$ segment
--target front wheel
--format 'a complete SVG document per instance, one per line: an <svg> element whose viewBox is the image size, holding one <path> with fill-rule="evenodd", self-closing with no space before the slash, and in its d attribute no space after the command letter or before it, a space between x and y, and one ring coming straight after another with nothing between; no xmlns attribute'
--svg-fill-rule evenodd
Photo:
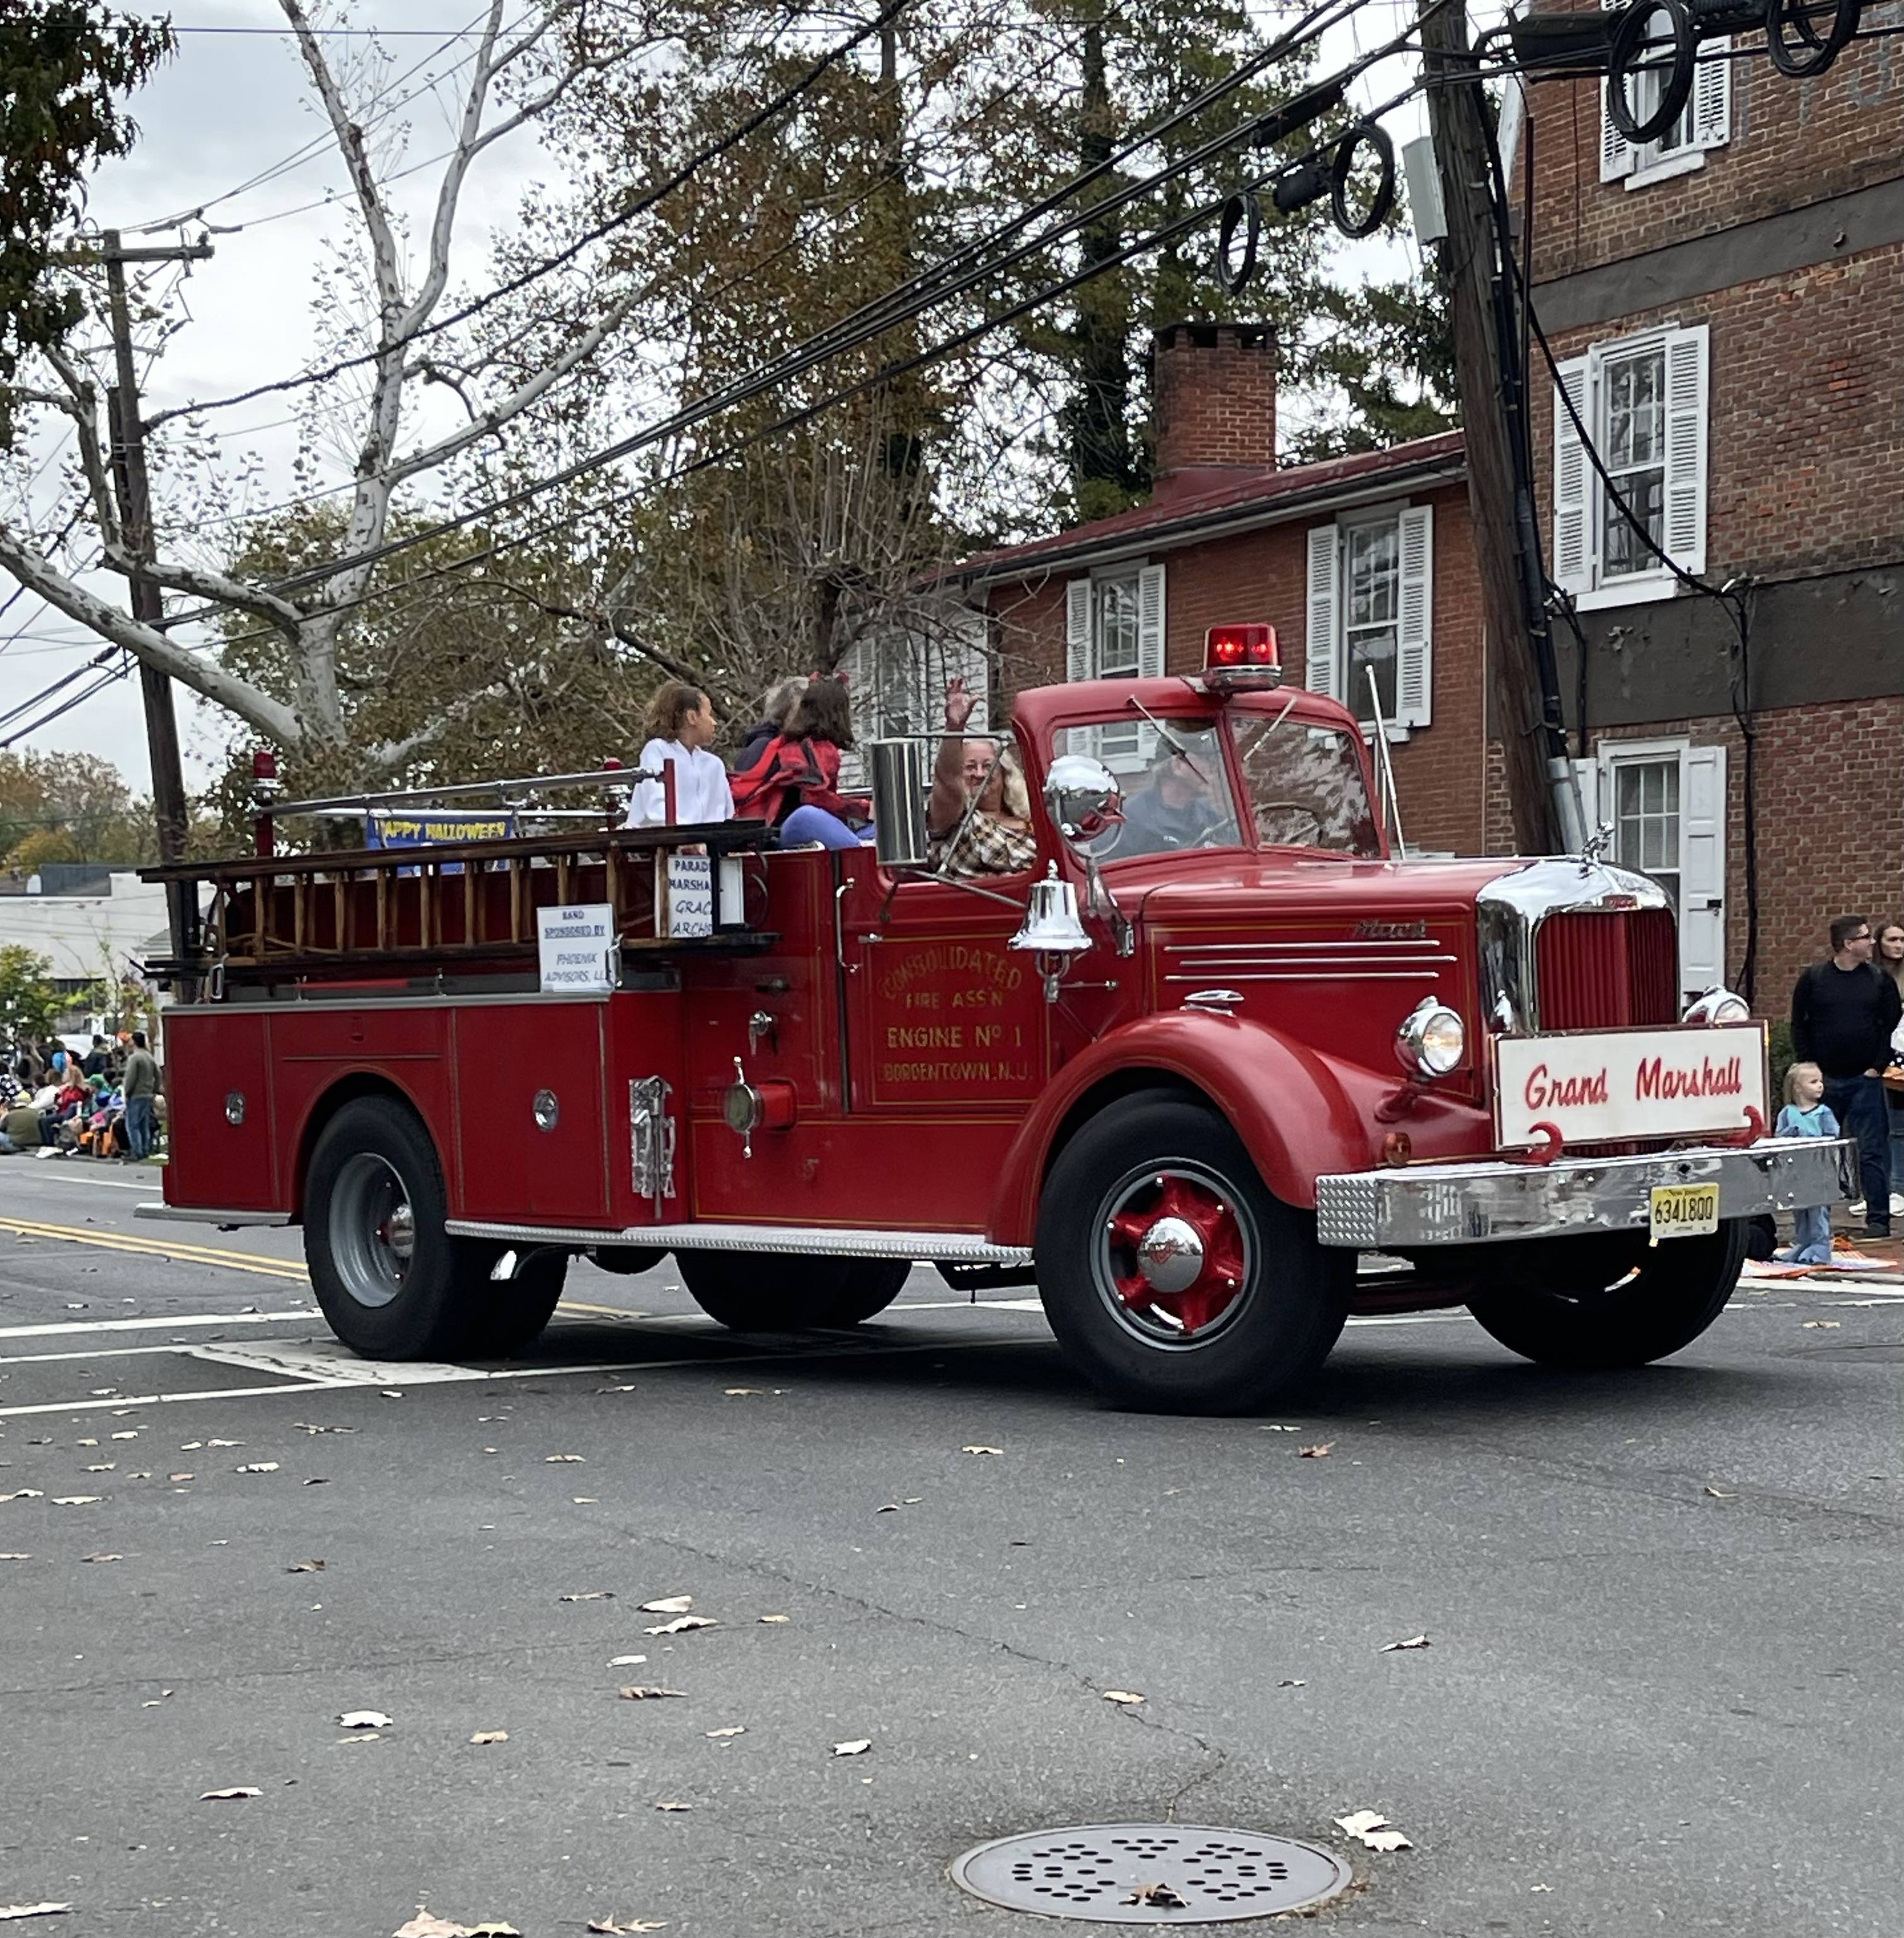
<svg viewBox="0 0 1904 1938"><path fill-rule="evenodd" d="M1043 1188L1035 1244L1038 1285L1049 1323L1069 1358L1113 1401L1143 1410L1216 1414L1255 1411L1310 1377L1332 1348L1345 1320L1353 1254L1328 1251L1316 1242L1314 1220L1271 1195L1235 1132L1208 1107L1169 1092L1146 1092L1121 1099L1089 1122L1061 1154Z"/></svg>
<svg viewBox="0 0 1904 1938"><path fill-rule="evenodd" d="M785 1253L691 1250L677 1255L684 1283L704 1312L729 1329L746 1332L824 1329L855 1326L882 1311L897 1296L910 1270L909 1261L817 1257Z"/></svg>
<svg viewBox="0 0 1904 1938"><path fill-rule="evenodd" d="M1494 1269L1486 1289L1469 1302L1474 1318L1499 1342L1531 1361L1568 1370L1605 1370L1638 1366L1678 1353L1703 1333L1723 1311L1736 1285L1746 1254L1748 1221L1733 1219L1710 1235L1673 1240L1650 1247L1641 1237L1596 1235L1527 1244Z"/></svg>

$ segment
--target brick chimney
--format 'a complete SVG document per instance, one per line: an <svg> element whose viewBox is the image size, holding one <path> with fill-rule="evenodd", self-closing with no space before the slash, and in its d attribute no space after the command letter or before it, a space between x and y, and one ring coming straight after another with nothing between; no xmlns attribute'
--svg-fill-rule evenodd
<svg viewBox="0 0 1904 1938"><path fill-rule="evenodd" d="M1155 331L1152 349L1152 390L1155 442L1155 474L1151 501L1161 503L1275 468L1276 345L1272 327L1262 324L1177 323Z"/></svg>

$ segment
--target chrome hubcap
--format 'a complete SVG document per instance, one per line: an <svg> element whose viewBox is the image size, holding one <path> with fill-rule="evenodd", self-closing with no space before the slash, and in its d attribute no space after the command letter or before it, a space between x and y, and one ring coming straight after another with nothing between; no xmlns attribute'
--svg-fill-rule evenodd
<svg viewBox="0 0 1904 1938"><path fill-rule="evenodd" d="M1193 1285L1204 1271L1204 1250L1202 1238L1195 1226L1184 1218L1167 1215L1153 1223L1134 1247L1138 1269L1148 1284L1158 1293L1180 1293Z"/></svg>
<svg viewBox="0 0 1904 1938"><path fill-rule="evenodd" d="M404 1180L389 1161L375 1153L359 1152L345 1161L332 1193L328 1232L332 1260L348 1295L358 1305L372 1310L387 1305L403 1289L416 1250L416 1220Z"/></svg>

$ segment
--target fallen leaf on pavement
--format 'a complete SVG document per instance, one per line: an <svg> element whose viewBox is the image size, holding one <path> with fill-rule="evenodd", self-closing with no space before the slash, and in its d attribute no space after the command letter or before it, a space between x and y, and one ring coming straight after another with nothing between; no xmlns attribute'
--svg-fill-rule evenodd
<svg viewBox="0 0 1904 1938"><path fill-rule="evenodd" d="M1377 1652L1389 1652L1426 1648L1432 1645L1426 1634L1419 1634L1411 1637L1381 1645Z"/></svg>
<svg viewBox="0 0 1904 1938"><path fill-rule="evenodd" d="M279 1463L275 1462L260 1462L238 1465L233 1472L241 1474L268 1473L279 1471Z"/></svg>
<svg viewBox="0 0 1904 1938"><path fill-rule="evenodd" d="M1167 1883L1159 1882L1137 1885L1131 1896L1121 1901L1126 1905L1143 1905L1164 1909L1187 1909L1189 1904Z"/></svg>
<svg viewBox="0 0 1904 1938"><path fill-rule="evenodd" d="M336 1718L339 1727L353 1730L381 1730L391 1727L393 1718L382 1712L369 1710L360 1710L342 1713Z"/></svg>
<svg viewBox="0 0 1904 1938"><path fill-rule="evenodd" d="M44 1490L23 1487L0 1496L0 1501L9 1501L26 1498L43 1498Z"/></svg>
<svg viewBox="0 0 1904 1938"><path fill-rule="evenodd" d="M0 1906L0 1922L69 1913L72 1909L71 1903L45 1901L35 1904L21 1904Z"/></svg>
<svg viewBox="0 0 1904 1938"><path fill-rule="evenodd" d="M1705 1494L1710 1497L1720 1499L1735 1498L1734 1493L1724 1491L1708 1485L1704 1490Z"/></svg>
<svg viewBox="0 0 1904 1938"><path fill-rule="evenodd" d="M1379 1812L1365 1809L1334 1821L1340 1829L1362 1842L1368 1848L1383 1853L1414 1848L1409 1839L1388 1824L1388 1820Z"/></svg>
<svg viewBox="0 0 1904 1938"><path fill-rule="evenodd" d="M997 1447L975 1444L962 1446L961 1451L967 1455L979 1455L1001 1456L1004 1450Z"/></svg>
<svg viewBox="0 0 1904 1938"><path fill-rule="evenodd" d="M744 1387L723 1389L724 1396L757 1396L761 1395L764 1390Z"/></svg>
<svg viewBox="0 0 1904 1938"><path fill-rule="evenodd" d="M1331 1454L1335 1442L1317 1444L1299 1448L1298 1451L1298 1457L1318 1459L1327 1457Z"/></svg>
<svg viewBox="0 0 1904 1938"><path fill-rule="evenodd" d="M469 1938L468 1927L458 1923L436 1917L420 1906L418 1914L394 1934L394 1938Z"/></svg>
<svg viewBox="0 0 1904 1938"><path fill-rule="evenodd" d="M469 1928L468 1938L521 1938L521 1933L512 1925L500 1921L486 1921ZM387 1395L387 1397L401 1397L397 1395Z"/></svg>
<svg viewBox="0 0 1904 1938"><path fill-rule="evenodd" d="M96 1473L116 1471L116 1463L108 1462L99 1463L88 1463L83 1470L90 1473Z"/></svg>
<svg viewBox="0 0 1904 1938"><path fill-rule="evenodd" d="M52 1505L86 1505L99 1503L104 1497L85 1495L53 1498Z"/></svg>
<svg viewBox="0 0 1904 1938"><path fill-rule="evenodd" d="M90 1554L80 1557L82 1563L111 1563L122 1560L124 1557L122 1554L108 1552Z"/></svg>
<svg viewBox="0 0 1904 1938"><path fill-rule="evenodd" d="M651 1807L658 1812L668 1813L680 1813L691 1811L694 1806L684 1802L669 1800L656 1801Z"/></svg>
<svg viewBox="0 0 1904 1938"><path fill-rule="evenodd" d="M167 1477L169 1481L175 1483L193 1480L195 1477L195 1474L187 1472L178 1472L169 1474Z"/></svg>
<svg viewBox="0 0 1904 1938"><path fill-rule="evenodd" d="M572 1454L559 1454L544 1457L544 1464L585 1464L585 1457Z"/></svg>
<svg viewBox="0 0 1904 1938"><path fill-rule="evenodd" d="M24 1561L32 1559L31 1554L20 1552L0 1552L0 1561Z"/></svg>
<svg viewBox="0 0 1904 1938"><path fill-rule="evenodd" d="M352 1427L299 1422L293 1423L296 1427L309 1435L354 1433L357 1429Z"/></svg>
<svg viewBox="0 0 1904 1938"><path fill-rule="evenodd" d="M1259 1430L1277 1432L1295 1432L1302 1430L1295 1425L1273 1424L1260 1424Z"/></svg>
<svg viewBox="0 0 1904 1938"><path fill-rule="evenodd" d="M1841 1329L1841 1322L1815 1320L1802 1322L1803 1329Z"/></svg>
<svg viewBox="0 0 1904 1938"><path fill-rule="evenodd" d="M114 1432L111 1436L111 1439L117 1441L132 1440L138 1437L137 1429Z"/></svg>
<svg viewBox="0 0 1904 1938"><path fill-rule="evenodd" d="M645 1663L648 1659L646 1654L633 1654L621 1655L610 1659L607 1666L612 1667L636 1666Z"/></svg>
<svg viewBox="0 0 1904 1938"><path fill-rule="evenodd" d="M692 1607L691 1595L682 1594L646 1601L639 1605L640 1611L670 1614L683 1613Z"/></svg>
<svg viewBox="0 0 1904 1938"><path fill-rule="evenodd" d="M871 1739L854 1739L832 1745L831 1754L837 1757L855 1757L867 1752L872 1746Z"/></svg>
<svg viewBox="0 0 1904 1938"><path fill-rule="evenodd" d="M785 1614L766 1614L757 1618L758 1623L766 1624L783 1624L790 1623L791 1618Z"/></svg>
<svg viewBox="0 0 1904 1938"><path fill-rule="evenodd" d="M670 1622L646 1628L644 1632L651 1636L671 1635L711 1627L718 1624L713 1619L690 1614L680 1616Z"/></svg>
<svg viewBox="0 0 1904 1938"><path fill-rule="evenodd" d="M1133 1706L1143 1703L1146 1699L1142 1693L1121 1690L1112 1690L1102 1692L1102 1700L1122 1706Z"/></svg>
<svg viewBox="0 0 1904 1938"><path fill-rule="evenodd" d="M630 1685L621 1687L618 1692L621 1699L635 1701L683 1697L685 1693L660 1686Z"/></svg>
<svg viewBox="0 0 1904 1938"><path fill-rule="evenodd" d="M558 1601L565 1603L572 1603L614 1598L612 1591L591 1590L563 1593L558 1596Z"/></svg>
<svg viewBox="0 0 1904 1938"><path fill-rule="evenodd" d="M499 1730L488 1730L474 1733L469 1739L472 1745L481 1745L504 1742L509 1740L508 1733Z"/></svg>
<svg viewBox="0 0 1904 1938"><path fill-rule="evenodd" d="M313 1559L302 1561L289 1566L285 1572L296 1573L322 1572L326 1565L323 1559Z"/></svg>
<svg viewBox="0 0 1904 1938"><path fill-rule="evenodd" d="M213 1438L207 1440L204 1444L208 1448L231 1448L241 1446L244 1443L239 1441Z"/></svg>
<svg viewBox="0 0 1904 1938"><path fill-rule="evenodd" d="M220 1789L216 1789L202 1793L199 1800L233 1800L258 1797L263 1794L261 1790L255 1787L237 1786Z"/></svg>
<svg viewBox="0 0 1904 1938"><path fill-rule="evenodd" d="M303 1480L301 1484L307 1487L330 1484L327 1477L308 1477Z"/></svg>
<svg viewBox="0 0 1904 1938"><path fill-rule="evenodd" d="M1307 1686L1306 1681L1301 1679L1286 1678L1278 1682L1278 1687L1296 1688Z"/></svg>
<svg viewBox="0 0 1904 1938"><path fill-rule="evenodd" d="M611 1918L590 1920L585 1928L589 1934L597 1934L597 1938L620 1938L620 1934L645 1933L664 1929L667 1921L636 1920L624 1924Z"/></svg>
<svg viewBox="0 0 1904 1938"><path fill-rule="evenodd" d="M704 1732L705 1736L712 1739L730 1739L746 1733L746 1726L729 1726Z"/></svg>

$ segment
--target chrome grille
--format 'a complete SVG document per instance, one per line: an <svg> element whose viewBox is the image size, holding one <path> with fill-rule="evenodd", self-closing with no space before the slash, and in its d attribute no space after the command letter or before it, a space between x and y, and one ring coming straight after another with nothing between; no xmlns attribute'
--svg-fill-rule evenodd
<svg viewBox="0 0 1904 1938"><path fill-rule="evenodd" d="M1552 912L1541 922L1535 935L1535 983L1541 1028L1552 1031L1669 1025L1678 1019L1679 1004L1675 924L1669 908Z"/></svg>

